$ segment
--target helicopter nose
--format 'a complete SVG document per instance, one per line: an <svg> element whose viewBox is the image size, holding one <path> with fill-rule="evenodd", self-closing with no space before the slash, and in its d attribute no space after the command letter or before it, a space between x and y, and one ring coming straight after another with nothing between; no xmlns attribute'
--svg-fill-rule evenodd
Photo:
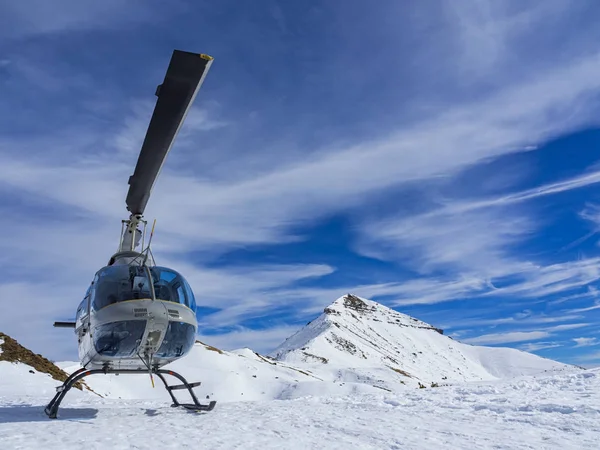
<svg viewBox="0 0 600 450"><path fill-rule="evenodd" d="M168 328L169 322L169 318L167 308L160 302L152 302L147 306L148 314L146 324L146 331L140 345L142 353L153 354L157 352Z"/></svg>

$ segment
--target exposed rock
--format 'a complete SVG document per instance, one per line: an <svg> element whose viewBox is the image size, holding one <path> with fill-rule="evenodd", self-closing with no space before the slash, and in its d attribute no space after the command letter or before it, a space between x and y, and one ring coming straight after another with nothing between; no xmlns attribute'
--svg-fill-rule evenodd
<svg viewBox="0 0 600 450"><path fill-rule="evenodd" d="M351 294L347 294L344 298L344 305L346 308L354 310L358 312L366 312L375 309L369 307L364 301L357 297Z"/></svg>

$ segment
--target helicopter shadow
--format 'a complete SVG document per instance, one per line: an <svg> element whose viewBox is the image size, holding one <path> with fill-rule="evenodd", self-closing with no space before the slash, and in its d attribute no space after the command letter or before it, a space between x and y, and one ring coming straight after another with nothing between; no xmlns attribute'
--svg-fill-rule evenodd
<svg viewBox="0 0 600 450"><path fill-rule="evenodd" d="M150 417L156 416L161 414L158 410L154 409L146 409L145 414L146 415Z"/></svg>
<svg viewBox="0 0 600 450"><path fill-rule="evenodd" d="M16 405L12 406L0 406L0 424L5 423L19 423L45 421L62 420L92 419L97 416L98 410L93 408L60 408L58 416L58 419L49 419L44 412L44 406L36 405Z"/></svg>

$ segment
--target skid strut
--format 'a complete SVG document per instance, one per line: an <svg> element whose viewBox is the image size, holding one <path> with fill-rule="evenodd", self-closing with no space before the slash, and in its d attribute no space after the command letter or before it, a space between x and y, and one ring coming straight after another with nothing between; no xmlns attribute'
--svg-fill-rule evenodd
<svg viewBox="0 0 600 450"><path fill-rule="evenodd" d="M200 385L200 382L190 383L181 375L171 370L157 369L152 369L152 373L157 375L163 383L173 402L172 407L182 407L189 410L200 411L210 411L216 406L216 401L212 401L208 404L201 404L194 393L192 389ZM76 382L88 376L96 374L148 374L147 370L138 370L124 369L120 370L106 369L94 369L90 370L83 368L72 373L62 385L56 388L57 393L44 410L48 417L52 419L56 418L60 404L68 392ZM187 389L194 403L180 403L176 398L172 391L182 389ZM169 386L164 375L169 375L178 379L183 384Z"/></svg>

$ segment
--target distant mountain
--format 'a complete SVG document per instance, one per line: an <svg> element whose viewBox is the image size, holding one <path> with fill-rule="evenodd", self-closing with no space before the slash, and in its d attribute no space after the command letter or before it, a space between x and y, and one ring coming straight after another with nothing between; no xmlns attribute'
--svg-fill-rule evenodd
<svg viewBox="0 0 600 450"><path fill-rule="evenodd" d="M574 367L514 349L474 346L461 343L444 335L443 330L372 301L349 294L340 298L324 310L323 314L300 330L270 354L275 359L299 366L308 367L323 377L327 372L336 381L360 381L391 389L395 383L432 385L447 382L485 380L535 374L549 371L570 370Z"/></svg>

